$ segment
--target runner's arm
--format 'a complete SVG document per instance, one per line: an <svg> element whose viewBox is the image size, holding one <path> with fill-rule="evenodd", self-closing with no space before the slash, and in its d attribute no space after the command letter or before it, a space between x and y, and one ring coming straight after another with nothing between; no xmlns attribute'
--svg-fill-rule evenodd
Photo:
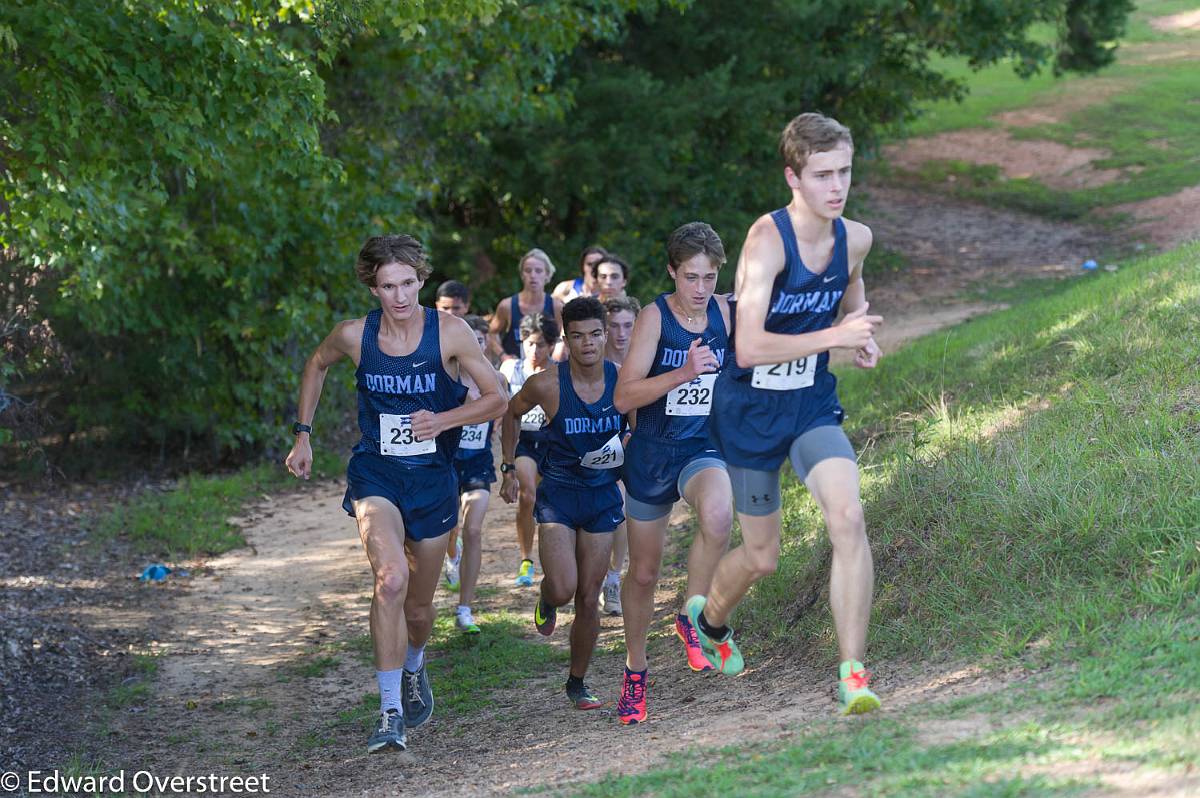
<svg viewBox="0 0 1200 798"><path fill-rule="evenodd" d="M502 338L509 331L510 323L507 300L501 300L492 316L487 337L487 343L490 351L502 360L510 357L503 350Z"/></svg>
<svg viewBox="0 0 1200 798"><path fill-rule="evenodd" d="M619 413L627 414L636 409L650 404L680 385L691 381L701 374L715 370L715 356L707 346L694 343L684 364L670 371L651 377L647 377L657 351L661 327L661 312L655 303L644 308L635 321L629 351L619 371L618 381L614 393L614 404Z"/></svg>
<svg viewBox="0 0 1200 798"><path fill-rule="evenodd" d="M501 395L494 369L485 359L472 330L463 320L444 313L439 319L443 359L457 358L461 370L467 374L481 392L477 399L443 412L418 411L412 414L412 429L419 440L428 440L447 430L483 422L500 417L506 405L505 398Z"/></svg>
<svg viewBox="0 0 1200 798"><path fill-rule="evenodd" d="M550 385L552 384L548 375L552 373L552 369L535 374L527 379L519 392L508 401L507 411L502 415L501 432L502 463L512 463L515 457L515 450L518 438L521 417L535 407L541 405L549 418L549 410L546 406L551 397ZM557 395L553 399L557 411ZM557 387L556 371L553 385ZM508 478L510 472L504 476Z"/></svg>
<svg viewBox="0 0 1200 798"><path fill-rule="evenodd" d="M844 219L847 231L847 245L850 263L848 287L840 302L840 310L842 317L861 308L867 303L863 275L865 260L870 251L873 241L872 232L868 226Z"/></svg>
<svg viewBox="0 0 1200 798"><path fill-rule="evenodd" d="M305 425L311 426L329 367L345 356L354 360L361 339L364 319L340 321L321 343L306 362L302 375L296 420ZM296 437L293 447L285 459L285 465L292 474L307 480L311 474L312 457L310 433L301 431Z"/></svg>

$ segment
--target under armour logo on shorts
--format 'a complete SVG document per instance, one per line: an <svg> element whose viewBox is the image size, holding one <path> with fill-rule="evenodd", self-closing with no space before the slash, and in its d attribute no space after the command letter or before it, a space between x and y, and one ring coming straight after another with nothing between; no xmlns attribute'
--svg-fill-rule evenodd
<svg viewBox="0 0 1200 798"><path fill-rule="evenodd" d="M765 494L760 496L758 495L752 495L751 498L753 504L765 503L769 502L771 498L770 494Z"/></svg>

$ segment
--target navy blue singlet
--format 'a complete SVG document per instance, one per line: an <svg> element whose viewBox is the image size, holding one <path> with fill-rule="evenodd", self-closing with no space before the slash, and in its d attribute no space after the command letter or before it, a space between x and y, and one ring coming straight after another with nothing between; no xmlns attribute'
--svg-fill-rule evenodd
<svg viewBox="0 0 1200 798"><path fill-rule="evenodd" d="M493 460L492 443L494 420L461 428L460 441L455 457L459 461L469 461L477 458L486 459L489 463Z"/></svg>
<svg viewBox="0 0 1200 798"><path fill-rule="evenodd" d="M505 353L520 358L522 354L521 348L520 327L523 316L520 306L519 294L510 296L510 326L508 331L502 339L502 348ZM542 313L548 318L554 319L554 299L548 292L544 298Z"/></svg>
<svg viewBox="0 0 1200 798"><path fill-rule="evenodd" d="M382 309L375 309L366 316L361 342L360 361L356 372L361 438L352 451L388 456L389 461L403 468L449 467L458 447L461 428L447 430L436 438L436 451L429 453L402 453L423 447L412 438L411 428L406 426L408 415L422 409L439 413L461 406L467 394L466 386L450 377L443 368L438 311L422 307L424 322L421 340L412 355L392 356L379 351L378 338ZM388 450L402 452L389 455Z"/></svg>
<svg viewBox="0 0 1200 798"><path fill-rule="evenodd" d="M833 219L835 243L827 268L821 274L814 274L802 261L794 231L787 209L783 208L770 214L783 240L786 262L785 268L777 275L771 292L770 305L764 326L766 332L794 335L814 332L832 326L837 319L840 301L848 286L849 271L845 225L841 218ZM829 353L825 351L815 356L814 378L811 387L800 389L818 395L834 388L836 381L828 371ZM740 368L732 356L727 373L730 378L751 383L754 369ZM788 372L807 365L802 361L757 368L772 371L771 376L788 377ZM731 356L736 347L736 320L731 335Z"/></svg>
<svg viewBox="0 0 1200 798"><path fill-rule="evenodd" d="M616 366L608 361L603 361L605 388L600 400L586 405L575 392L568 362L558 366L559 396L559 409L548 425L548 450L541 466L542 479L574 487L596 487L614 484L620 475L620 467L601 468L584 466L581 461L591 453L597 465L621 464L599 453L614 436L618 436L625 427L625 417L614 408L613 395L618 373Z"/></svg>
<svg viewBox="0 0 1200 798"><path fill-rule="evenodd" d="M637 411L637 426L634 432L635 437L678 441L708 437L709 413L687 415L687 406L696 404L709 405L716 373L694 385L686 384ZM703 343L711 348L722 368L725 364L728 336L718 301L711 297L707 306L707 327L703 333L694 333L681 326L667 303L667 293L658 295L655 301L661 316L660 336L653 363L647 375L648 379L675 370L685 363L689 349L696 338L703 338ZM667 406L670 399L676 412L668 414Z"/></svg>

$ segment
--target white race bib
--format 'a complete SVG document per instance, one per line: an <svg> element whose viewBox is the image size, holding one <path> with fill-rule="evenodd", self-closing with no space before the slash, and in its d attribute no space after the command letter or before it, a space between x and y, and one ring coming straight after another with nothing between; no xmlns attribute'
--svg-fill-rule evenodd
<svg viewBox="0 0 1200 798"><path fill-rule="evenodd" d="M416 440L412 429L411 416L404 415L380 414L380 452L384 455L405 457L436 452L436 438L421 441Z"/></svg>
<svg viewBox="0 0 1200 798"><path fill-rule="evenodd" d="M600 449L594 450L582 456L580 462L582 466L595 469L610 469L620 467L624 461L624 454L620 432L605 443Z"/></svg>
<svg viewBox="0 0 1200 798"><path fill-rule="evenodd" d="M814 382L818 356L814 354L806 357L780 364L755 366L751 383L753 387L771 390L791 390L811 387Z"/></svg>
<svg viewBox="0 0 1200 798"><path fill-rule="evenodd" d="M535 407L522 416L520 427L521 431L537 431L546 425L546 417L544 409L540 405Z"/></svg>
<svg viewBox="0 0 1200 798"><path fill-rule="evenodd" d="M710 414L714 387L717 374L704 374L691 381L678 386L670 391L666 396L665 413L670 416L706 416Z"/></svg>
<svg viewBox="0 0 1200 798"><path fill-rule="evenodd" d="M488 422L462 427L459 445L461 449L474 450L481 450L485 448L486 442Z"/></svg>

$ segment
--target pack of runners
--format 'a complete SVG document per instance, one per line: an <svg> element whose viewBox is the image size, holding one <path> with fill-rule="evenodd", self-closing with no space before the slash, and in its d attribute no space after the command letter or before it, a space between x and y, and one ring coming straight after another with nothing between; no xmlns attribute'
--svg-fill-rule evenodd
<svg viewBox="0 0 1200 798"><path fill-rule="evenodd" d="M327 369L344 356L355 362L361 437L348 464L344 509L354 517L375 577L370 619L381 711L367 750L406 749L407 731L428 721L435 702L424 660L438 581L460 594L454 624L465 635L481 631L471 608L479 575L483 521L496 477L493 437L500 437L501 499L517 504L518 586L538 587L530 612L538 633L552 635L562 608L573 603L566 696L578 710L605 704L585 682L604 612L622 616L627 654L616 714L623 725L647 720L649 694L647 647L669 516L680 499L689 505L698 523L687 559L686 594L672 621L691 670L736 675L745 667L729 621L753 583L777 570L781 536L780 468L787 459L822 511L832 546L830 601L839 650L838 699L842 714L866 713L880 707L863 663L874 576L861 503L856 453L841 428L843 412L829 365L830 349L852 350L857 367L873 368L881 354L873 336L883 319L868 313L862 268L873 241L868 227L842 217L851 178L853 143L849 130L829 117L807 112L790 121L779 140L790 203L754 221L740 253L731 296L715 293L726 250L716 231L703 221L683 224L666 240L665 266L673 287L644 306L626 294L630 266L598 246L580 255L580 276L546 289L556 269L546 252L533 248L518 262L522 290L500 302L489 322L469 313L470 290L454 280L439 286L435 309L420 306L417 295L431 271L421 244L408 235L374 236L363 245L354 268L380 307L336 326L305 364L287 469L307 479L312 465L311 426ZM741 531L741 545L728 549L735 512Z"/></svg>

